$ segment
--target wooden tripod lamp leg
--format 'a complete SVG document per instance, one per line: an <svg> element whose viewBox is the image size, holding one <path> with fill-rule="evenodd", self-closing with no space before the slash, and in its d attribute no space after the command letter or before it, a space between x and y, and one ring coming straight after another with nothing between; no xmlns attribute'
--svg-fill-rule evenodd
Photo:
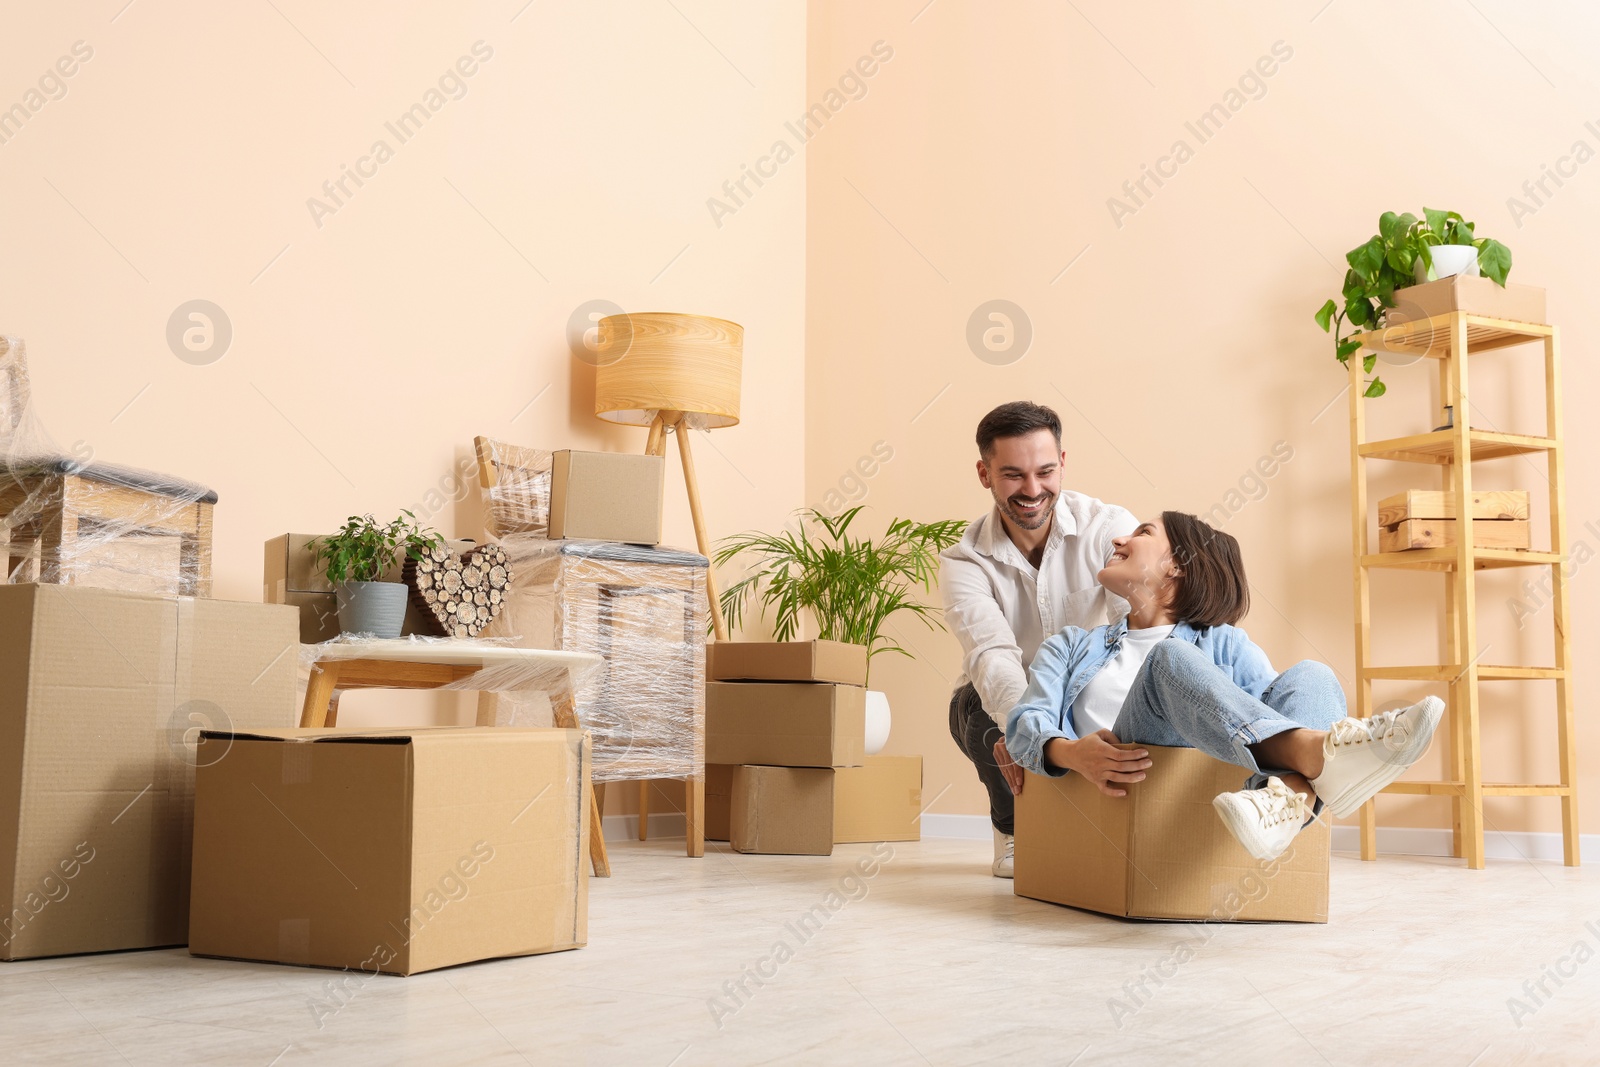
<svg viewBox="0 0 1600 1067"><path fill-rule="evenodd" d="M689 426L680 414L675 425L692 518L699 552L709 559L712 553L704 522L696 474L692 458ZM720 641L728 641L728 634L715 581L714 568L708 566L706 577L707 594L716 638Z"/></svg>

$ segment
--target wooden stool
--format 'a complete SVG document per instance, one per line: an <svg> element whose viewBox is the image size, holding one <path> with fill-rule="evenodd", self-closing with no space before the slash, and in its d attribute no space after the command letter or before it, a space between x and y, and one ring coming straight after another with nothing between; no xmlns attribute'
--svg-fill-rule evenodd
<svg viewBox="0 0 1600 1067"><path fill-rule="evenodd" d="M556 727L581 729L573 700L574 686L602 665L601 657L579 653L522 649L446 640L419 642L397 639L309 647L315 656L299 722L302 728L332 727L337 725L337 694L343 690L379 688L396 689L436 689L447 686L470 691L472 677L488 671L487 686L495 686L494 672L500 669L536 672L540 679L520 678L519 690L541 688L549 697ZM591 783L590 852L594 875L609 878L610 868L602 832L598 800Z"/></svg>

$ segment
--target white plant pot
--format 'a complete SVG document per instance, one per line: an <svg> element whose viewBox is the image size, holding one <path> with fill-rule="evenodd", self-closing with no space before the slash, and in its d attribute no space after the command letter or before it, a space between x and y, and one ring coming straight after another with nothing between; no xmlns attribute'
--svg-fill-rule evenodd
<svg viewBox="0 0 1600 1067"><path fill-rule="evenodd" d="M1414 273L1418 284L1458 275L1476 276L1480 274L1477 249L1469 245L1441 245L1431 247L1430 251L1433 262L1433 270L1429 270L1426 263L1419 257L1415 260Z"/></svg>
<svg viewBox="0 0 1600 1067"><path fill-rule="evenodd" d="M865 751L867 755L875 755L885 747L890 733L891 723L890 707L886 694L881 691L868 690L866 694L865 728Z"/></svg>

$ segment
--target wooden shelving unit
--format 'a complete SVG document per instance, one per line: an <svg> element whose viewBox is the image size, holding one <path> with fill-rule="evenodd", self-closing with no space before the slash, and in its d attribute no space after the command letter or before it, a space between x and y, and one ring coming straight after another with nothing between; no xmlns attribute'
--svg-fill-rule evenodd
<svg viewBox="0 0 1600 1067"><path fill-rule="evenodd" d="M1410 680L1447 684L1451 781L1397 781L1383 791L1392 794L1447 796L1452 800L1454 854L1476 870L1485 866L1483 806L1484 796L1557 796L1561 801L1565 865L1580 864L1568 593L1565 565L1569 549L1566 524L1558 330L1551 325L1508 321L1459 311L1357 336L1365 350L1437 359L1443 400L1457 413L1455 427L1396 439L1366 440L1363 360L1359 354L1350 358L1350 407L1356 607L1356 715L1372 715L1374 680ZM1459 502L1473 499L1472 462L1542 452L1548 460L1551 549L1542 552L1476 546L1470 508L1461 510L1454 547L1375 553L1370 550L1367 460L1378 459L1442 466L1442 484ZM1560 781L1553 783L1485 783L1482 778L1479 709L1480 682L1555 682ZM1503 567L1552 567L1551 616L1555 632L1553 666L1543 667L1492 665L1478 662L1475 571ZM1370 580L1372 571L1391 568L1445 572L1448 664L1374 667L1371 662ZM1469 354L1542 341L1546 400L1546 437L1470 429ZM1361 858L1376 859L1376 810L1371 800L1360 810Z"/></svg>

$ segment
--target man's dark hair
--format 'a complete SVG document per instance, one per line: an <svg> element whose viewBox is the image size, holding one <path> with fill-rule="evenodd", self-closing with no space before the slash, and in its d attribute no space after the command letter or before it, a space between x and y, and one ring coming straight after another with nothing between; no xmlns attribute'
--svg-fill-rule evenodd
<svg viewBox="0 0 1600 1067"><path fill-rule="evenodd" d="M1172 608L1175 617L1199 628L1237 623L1249 610L1249 591L1239 543L1232 535L1217 530L1194 515L1166 510L1160 517L1172 550L1173 559L1182 570Z"/></svg>
<svg viewBox="0 0 1600 1067"><path fill-rule="evenodd" d="M1027 401L1015 401L998 406L984 416L978 425L975 439L981 455L986 461L992 456L996 438L1022 436L1041 429L1048 429L1054 437L1059 451L1061 443L1061 422L1056 413L1050 408Z"/></svg>

